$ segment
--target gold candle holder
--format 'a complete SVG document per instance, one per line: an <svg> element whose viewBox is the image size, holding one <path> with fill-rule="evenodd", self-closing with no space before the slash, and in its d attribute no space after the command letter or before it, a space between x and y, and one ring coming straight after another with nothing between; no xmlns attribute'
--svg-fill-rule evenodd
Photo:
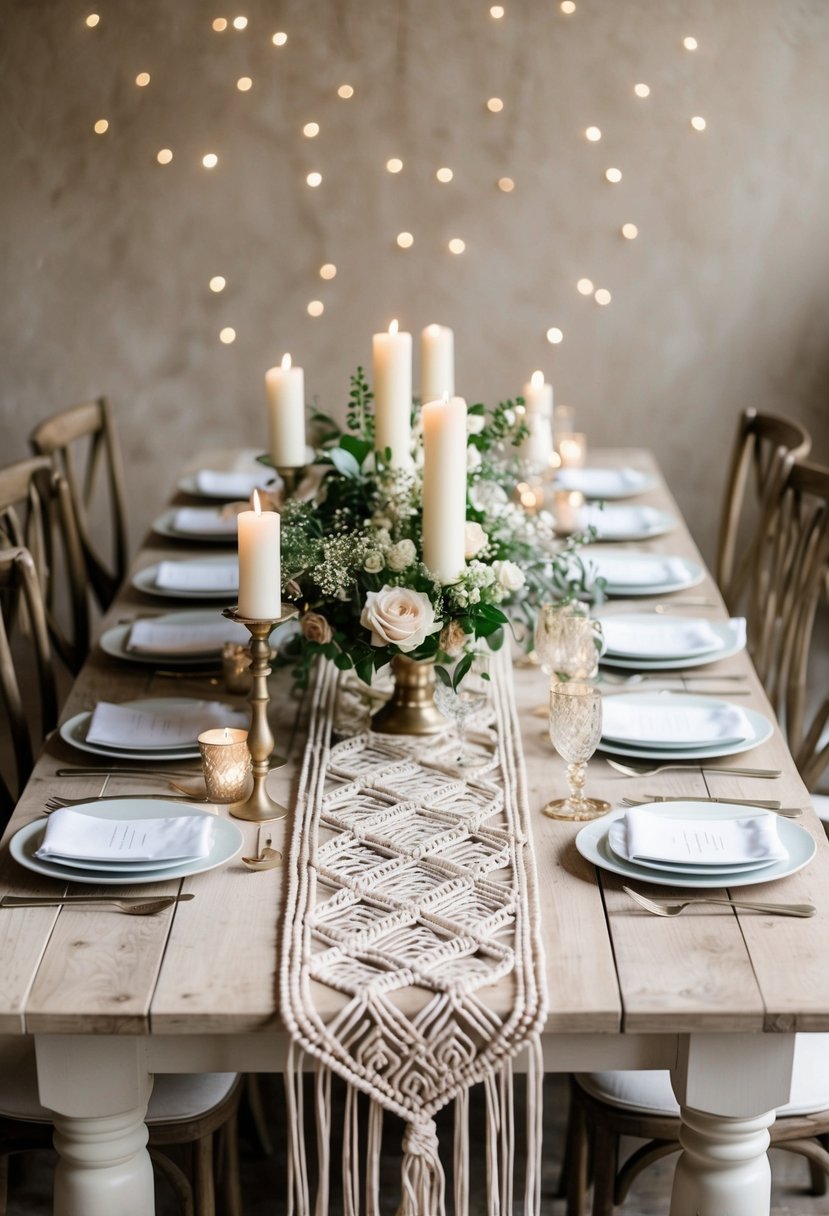
<svg viewBox="0 0 829 1216"><path fill-rule="evenodd" d="M256 457L258 462L276 471L283 483L285 500L293 497L305 474L307 466L281 466L275 465L269 453L264 453Z"/></svg>
<svg viewBox="0 0 829 1216"><path fill-rule="evenodd" d="M224 616L245 626L251 634L250 646L252 687L249 697L251 720L247 741L252 760L253 789L244 803L231 805L230 812L234 817L259 822L283 818L288 814L287 808L274 801L266 791L266 780L270 768L275 742L268 720L269 693L267 679L271 672L270 661L275 654L269 642L270 634L277 626L297 616L297 609L283 607L281 617L270 620L259 620L241 616L236 607L223 609Z"/></svg>
<svg viewBox="0 0 829 1216"><path fill-rule="evenodd" d="M197 737L202 758L202 765L208 802L218 804L243 803L249 792L251 765L251 756L247 745L248 731L226 727L207 730Z"/></svg>

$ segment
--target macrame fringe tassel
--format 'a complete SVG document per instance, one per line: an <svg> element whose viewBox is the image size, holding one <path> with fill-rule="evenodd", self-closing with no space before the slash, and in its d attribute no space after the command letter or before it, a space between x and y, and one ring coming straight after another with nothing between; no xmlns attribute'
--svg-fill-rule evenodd
<svg viewBox="0 0 829 1216"><path fill-rule="evenodd" d="M305 1146L302 1061L304 1053L292 1043L289 1048L284 1077L288 1123L288 1201L287 1216L294 1216L295 1211L301 1216L307 1216L311 1209Z"/></svg>
<svg viewBox="0 0 829 1216"><path fill-rule="evenodd" d="M525 1187L525 1216L541 1216L541 1162L543 1131L543 1081L544 1077L543 1060L540 1036L536 1033L527 1044L528 1058L526 1100L527 1141L526 1148L527 1161Z"/></svg>
<svg viewBox="0 0 829 1216"><path fill-rule="evenodd" d="M428 1118L416 1123L408 1123L403 1141L402 1186L402 1197L396 1216L445 1216L445 1177L439 1154L439 1143L434 1119Z"/></svg>
<svg viewBox="0 0 829 1216"><path fill-rule="evenodd" d="M331 1097L331 1085L332 1077L331 1070L323 1064L318 1064L315 1083L316 1095L316 1116L318 1175L315 1216L328 1216L329 1208L330 1156L330 1144L332 1120Z"/></svg>
<svg viewBox="0 0 829 1216"><path fill-rule="evenodd" d="M486 1162L487 1184L487 1216L501 1216L499 1186L499 1139L501 1128L500 1094L494 1076L488 1076L484 1082L486 1102Z"/></svg>
<svg viewBox="0 0 829 1216"><path fill-rule="evenodd" d="M382 1148L383 1120L383 1107L374 1100L370 1100L368 1119L366 1157L366 1216L380 1216L380 1164Z"/></svg>
<svg viewBox="0 0 829 1216"><path fill-rule="evenodd" d="M463 1090L456 1096L454 1106L454 1165L453 1170L454 1192L454 1216L469 1216L469 1097L468 1090Z"/></svg>

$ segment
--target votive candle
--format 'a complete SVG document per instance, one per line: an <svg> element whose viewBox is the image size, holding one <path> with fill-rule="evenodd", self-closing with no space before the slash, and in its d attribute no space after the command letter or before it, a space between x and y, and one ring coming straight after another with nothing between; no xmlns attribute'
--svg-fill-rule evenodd
<svg viewBox="0 0 829 1216"><path fill-rule="evenodd" d="M240 801L247 796L251 769L251 756L247 743L248 731L226 727L208 730L197 736L202 759L202 767L208 801L221 804Z"/></svg>

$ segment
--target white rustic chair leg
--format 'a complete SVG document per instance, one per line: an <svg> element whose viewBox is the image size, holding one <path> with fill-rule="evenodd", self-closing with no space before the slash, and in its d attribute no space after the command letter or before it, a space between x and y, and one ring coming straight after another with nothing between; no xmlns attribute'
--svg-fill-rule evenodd
<svg viewBox="0 0 829 1216"><path fill-rule="evenodd" d="M670 1210L671 1216L759 1216L769 1212L771 1183L767 1150L769 1142L768 1127L774 1122L775 1110L747 1119L728 1119L682 1107L680 1138L683 1150L675 1171Z"/></svg>

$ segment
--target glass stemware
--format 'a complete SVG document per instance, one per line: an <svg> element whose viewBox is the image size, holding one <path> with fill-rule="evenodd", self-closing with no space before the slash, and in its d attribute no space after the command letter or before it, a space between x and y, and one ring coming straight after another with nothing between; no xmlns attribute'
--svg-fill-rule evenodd
<svg viewBox="0 0 829 1216"><path fill-rule="evenodd" d="M434 697L435 703L440 711L455 724L458 737L459 749L455 762L459 768L478 767L489 762L489 756L478 754L470 755L467 750L466 730L469 718L484 707L489 697L490 656L483 652L475 652L461 655L438 666Z"/></svg>
<svg viewBox="0 0 829 1216"><path fill-rule="evenodd" d="M587 820L601 816L610 809L610 804L603 800L584 797L585 766L595 751L601 737L602 727L602 699L599 690L585 681L553 683L550 696L549 725L550 738L557 752L568 763L567 776L570 791L569 798L552 800L544 806L543 813L552 819Z"/></svg>
<svg viewBox="0 0 829 1216"><path fill-rule="evenodd" d="M601 623L589 616L585 606L577 601L541 605L536 622L534 642L537 655L545 672L558 680L589 680L595 678L598 671Z"/></svg>

